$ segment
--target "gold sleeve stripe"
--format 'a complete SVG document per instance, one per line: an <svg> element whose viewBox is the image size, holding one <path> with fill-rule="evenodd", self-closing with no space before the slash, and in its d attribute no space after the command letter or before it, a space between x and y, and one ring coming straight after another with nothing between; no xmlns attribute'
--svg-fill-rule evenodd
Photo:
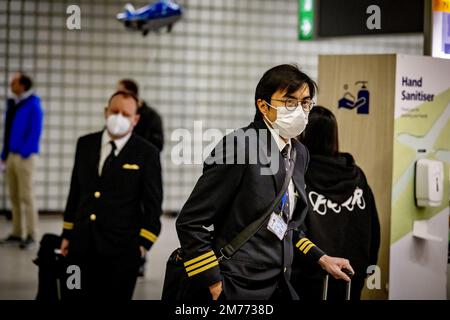
<svg viewBox="0 0 450 320"><path fill-rule="evenodd" d="M211 268L218 265L218 261L217 260L209 264L204 266L204 267L197 269L189 273L188 272L188 277L191 277L195 275Z"/></svg>
<svg viewBox="0 0 450 320"><path fill-rule="evenodd" d="M147 239L152 242L155 242L157 238L157 236L153 233L147 230L143 229L141 229L140 232L140 236L141 236Z"/></svg>
<svg viewBox="0 0 450 320"><path fill-rule="evenodd" d="M310 243L305 249L304 251L303 249L303 253L306 254L307 254L310 249L315 246L313 243Z"/></svg>
<svg viewBox="0 0 450 320"><path fill-rule="evenodd" d="M197 262L205 259L210 257L214 255L215 256L214 250L213 252L212 250L208 252L199 256L184 263L184 266L187 267Z"/></svg>
<svg viewBox="0 0 450 320"><path fill-rule="evenodd" d="M63 225L63 229L72 230L74 226L74 223L64 221Z"/></svg>
<svg viewBox="0 0 450 320"><path fill-rule="evenodd" d="M305 248L310 244L313 243L309 240L308 240L307 241L306 240L300 248L299 248L302 252L304 249Z"/></svg>
<svg viewBox="0 0 450 320"><path fill-rule="evenodd" d="M300 239L296 245L297 248L301 246L300 245L304 244L302 243L308 240L307 238L302 238L301 241Z"/></svg>
<svg viewBox="0 0 450 320"><path fill-rule="evenodd" d="M216 256L213 256L205 260L203 260L186 268L186 272L189 272L200 267L216 260L217 260Z"/></svg>

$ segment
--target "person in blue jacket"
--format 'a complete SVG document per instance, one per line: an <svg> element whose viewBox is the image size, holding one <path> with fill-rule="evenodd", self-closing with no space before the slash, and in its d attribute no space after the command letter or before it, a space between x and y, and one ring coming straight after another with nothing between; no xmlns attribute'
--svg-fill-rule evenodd
<svg viewBox="0 0 450 320"><path fill-rule="evenodd" d="M33 81L30 77L18 71L13 77L11 83L12 96L7 101L3 149L1 155L2 167L6 167L6 179L9 187L13 221L13 231L2 243L20 243L20 247L24 249L35 243L38 230L38 217L34 199L33 180L36 158L39 153L39 144L43 126L43 112L40 98L32 90ZM26 220L26 233L23 239L22 218L23 213Z"/></svg>

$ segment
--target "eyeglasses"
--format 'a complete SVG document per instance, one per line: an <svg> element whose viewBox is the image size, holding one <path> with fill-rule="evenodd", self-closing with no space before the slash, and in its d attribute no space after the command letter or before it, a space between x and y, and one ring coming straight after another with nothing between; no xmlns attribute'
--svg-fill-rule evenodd
<svg viewBox="0 0 450 320"><path fill-rule="evenodd" d="M284 100L274 99L270 99L275 101L284 102L284 106L287 110L292 111L294 111L298 106L300 104L305 112L309 112L314 106L315 104L314 100L313 100L309 98L302 100L300 100L292 98L289 98Z"/></svg>

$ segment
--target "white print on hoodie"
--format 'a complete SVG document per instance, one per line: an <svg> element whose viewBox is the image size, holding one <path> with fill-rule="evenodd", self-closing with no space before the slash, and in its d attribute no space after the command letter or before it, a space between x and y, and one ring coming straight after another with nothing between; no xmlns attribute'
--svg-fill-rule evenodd
<svg viewBox="0 0 450 320"><path fill-rule="evenodd" d="M363 195L363 190L358 187L356 187L354 191L352 196L351 196L344 202L340 204L336 203L322 195L314 191L310 191L308 195L310 201L313 208L313 211L321 215L325 215L327 213L327 209L330 209L339 214L343 206L345 208L350 212L354 210L356 204L360 209L364 209L366 205Z"/></svg>

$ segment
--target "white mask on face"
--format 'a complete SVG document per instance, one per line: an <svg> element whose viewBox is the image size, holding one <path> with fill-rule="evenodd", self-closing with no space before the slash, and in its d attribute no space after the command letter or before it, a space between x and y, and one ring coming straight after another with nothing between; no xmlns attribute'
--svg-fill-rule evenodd
<svg viewBox="0 0 450 320"><path fill-rule="evenodd" d="M280 107L276 108L266 102L268 106L269 106L277 110L277 119L273 122L266 118L272 125L274 129L278 131L281 137L290 139L295 137L301 134L304 130L308 122L308 115L300 105L294 111L290 111L284 107Z"/></svg>
<svg viewBox="0 0 450 320"><path fill-rule="evenodd" d="M106 122L107 129L111 135L115 136L119 136L123 135L130 129L131 123L130 119L123 116L119 113L120 114L114 114L107 117Z"/></svg>

